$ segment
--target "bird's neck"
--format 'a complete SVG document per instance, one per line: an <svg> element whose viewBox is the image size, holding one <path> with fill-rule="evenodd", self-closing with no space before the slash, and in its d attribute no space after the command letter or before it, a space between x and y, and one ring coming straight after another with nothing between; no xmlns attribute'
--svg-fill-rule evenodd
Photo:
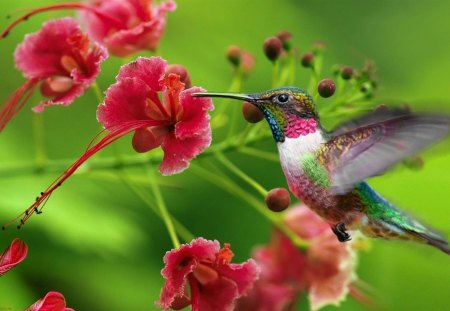
<svg viewBox="0 0 450 311"><path fill-rule="evenodd" d="M326 141L326 138L321 128L317 127L315 131L303 135L299 135L296 137L290 137L286 136L284 142L277 142L281 165L289 184L295 181L299 177L303 175L302 159L306 156L316 152Z"/></svg>

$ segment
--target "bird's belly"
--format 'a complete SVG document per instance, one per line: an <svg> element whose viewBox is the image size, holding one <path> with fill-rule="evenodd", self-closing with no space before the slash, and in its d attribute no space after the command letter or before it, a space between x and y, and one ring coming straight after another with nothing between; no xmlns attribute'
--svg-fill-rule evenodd
<svg viewBox="0 0 450 311"><path fill-rule="evenodd" d="M341 222L348 224L352 223L362 215L364 208L360 198L355 191L342 195L334 195L329 188L322 187L314 182L304 175L300 175L293 179L289 178L288 181L289 187L292 193L323 218L330 223L335 224Z"/></svg>

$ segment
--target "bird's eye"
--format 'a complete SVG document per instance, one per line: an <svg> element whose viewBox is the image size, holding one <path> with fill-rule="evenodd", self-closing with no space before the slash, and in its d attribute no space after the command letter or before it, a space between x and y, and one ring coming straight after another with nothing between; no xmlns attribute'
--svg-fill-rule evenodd
<svg viewBox="0 0 450 311"><path fill-rule="evenodd" d="M278 102L282 103L286 103L289 99L289 95L287 94L281 94L277 96L277 98Z"/></svg>

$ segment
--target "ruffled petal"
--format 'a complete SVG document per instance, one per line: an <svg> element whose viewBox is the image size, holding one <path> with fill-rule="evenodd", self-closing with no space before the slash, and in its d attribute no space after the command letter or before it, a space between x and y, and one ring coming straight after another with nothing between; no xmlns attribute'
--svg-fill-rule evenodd
<svg viewBox="0 0 450 311"><path fill-rule="evenodd" d="M146 106L146 93L150 91L148 86L142 80L135 78L125 78L109 87L105 94L105 102L98 106L97 115L97 119L107 129L132 121L141 120L149 120L145 112Z"/></svg>
<svg viewBox="0 0 450 311"><path fill-rule="evenodd" d="M27 254L28 248L26 243L17 238L12 241L10 245L0 256L0 276L2 275L18 264L24 260Z"/></svg>
<svg viewBox="0 0 450 311"><path fill-rule="evenodd" d="M309 262L309 268L307 271L309 287L308 294L312 310L317 310L327 305L337 305L344 300L349 292L350 286L356 279L354 271L356 267L356 255L349 243L339 243L332 232L326 232L312 242L308 252Z"/></svg>
<svg viewBox="0 0 450 311"><path fill-rule="evenodd" d="M211 144L211 139L210 133L207 133L203 136L188 138L181 140L176 138L173 132L169 132L166 136L161 146L164 152L163 160L159 167L159 171L164 175L170 175L181 172L189 167L189 162Z"/></svg>
<svg viewBox="0 0 450 311"><path fill-rule="evenodd" d="M149 88L150 91L155 92L161 91L162 87L159 82L164 76L167 65L167 62L163 59L159 57L152 57L148 58L142 57L138 57L135 61L123 66L122 66L116 79L118 81L128 78L134 78L139 79L145 82Z"/></svg>
<svg viewBox="0 0 450 311"><path fill-rule="evenodd" d="M63 295L57 292L52 291L47 293L44 297L28 308L24 311L74 311L73 309L69 308L66 307L66 304L65 299Z"/></svg>
<svg viewBox="0 0 450 311"><path fill-rule="evenodd" d="M260 270L257 264L253 259L250 259L245 262L240 264L235 264L219 265L216 270L218 271L220 275L229 279L233 280L236 284L238 291L238 295L245 295L253 285L259 276Z"/></svg>
<svg viewBox="0 0 450 311"><path fill-rule="evenodd" d="M211 140L210 117L207 111L213 110L214 108L211 98L205 97L193 97L192 93L206 91L203 89L198 87L195 87L182 91L180 95L180 102L183 108L183 115L181 120L176 125L175 130L175 134L178 139L182 139L201 136L207 139Z"/></svg>
<svg viewBox="0 0 450 311"><path fill-rule="evenodd" d="M293 302L297 301L298 291L288 284L281 284L263 281L257 281L255 285L248 295L238 299L236 306L235 311L284 311L292 309Z"/></svg>

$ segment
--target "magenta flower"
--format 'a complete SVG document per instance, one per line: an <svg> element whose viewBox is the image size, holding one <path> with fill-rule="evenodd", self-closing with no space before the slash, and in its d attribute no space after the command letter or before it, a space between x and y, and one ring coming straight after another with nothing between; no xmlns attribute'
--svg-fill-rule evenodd
<svg viewBox="0 0 450 311"><path fill-rule="evenodd" d="M62 18L44 23L42 27L38 32L26 36L24 42L17 47L14 55L17 68L21 70L27 80L15 93L8 98L0 114L0 132L10 120L23 107L38 84L42 95L48 98L35 107L33 111L40 112L47 106L60 104L67 106L84 93L87 88L93 83L99 72L99 64L108 57L105 49L96 44L91 45L86 33L82 32L77 21L72 18Z"/></svg>
<svg viewBox="0 0 450 311"><path fill-rule="evenodd" d="M28 248L26 243L17 238L12 241L10 245L0 256L0 277L12 268L24 260L27 254Z"/></svg>
<svg viewBox="0 0 450 311"><path fill-rule="evenodd" d="M152 8L152 0L91 0L90 3L95 7L96 11L101 12L109 16L114 16L116 20L120 21L120 24L87 11L82 15L83 19L86 23L89 34L96 40L106 46L111 54L121 57L130 55L141 50L146 50L155 51L164 32L166 23L166 12L173 11L176 9L176 4L171 0L164 2Z"/></svg>
<svg viewBox="0 0 450 311"><path fill-rule="evenodd" d="M312 211L304 205L299 205L288 210L285 217L285 223L290 228L301 238L311 243L306 251L301 251L283 234L276 229L269 245L256 249L253 256L261 269L260 279L255 285L254 290L238 302L238 310L248 310L248 306L252 306L251 309L257 311L271 310L276 311L288 310L294 308L300 293L307 292L312 310L317 310L328 304L338 305L350 291L356 278L354 271L356 266L356 257L351 243L341 243L337 241L328 224ZM266 293L262 299L261 293ZM267 288L273 288L270 292Z"/></svg>
<svg viewBox="0 0 450 311"><path fill-rule="evenodd" d="M166 281L161 292L160 299L156 302L163 310L178 309L191 305L193 311L218 311L233 310L235 301L246 294L258 277L259 270L255 262L251 259L241 264L230 264L233 254L227 243L222 250L218 241L211 241L201 238L197 238L190 243L182 245L179 249L170 250L164 257L165 267L161 272ZM189 291L186 287L189 283Z"/></svg>
<svg viewBox="0 0 450 311"><path fill-rule="evenodd" d="M164 176L180 172L189 167L189 161L210 145L211 139L208 110L213 110L212 100L190 96L193 92L205 91L195 86L184 91L184 85L180 80L180 76L175 74L165 74L167 67L167 62L157 56L151 58L138 58L135 62L122 67L117 78L118 82L110 87L106 93L105 102L99 106L97 117L107 130L111 129L126 123L146 120L158 122L158 124L140 128L135 131L133 138L133 148L138 152L146 152L160 146L164 152L164 157L159 169Z"/></svg>
<svg viewBox="0 0 450 311"><path fill-rule="evenodd" d="M96 41L107 47L111 54L121 57L128 56L136 52L143 50L155 51L160 40L164 32L166 23L166 13L176 9L176 5L174 1L170 0L163 2L156 6L152 6L152 0L91 0L86 3L69 2L52 5L34 9L14 21L2 32L1 37L5 37L18 23L25 20L38 13L52 10L69 9L73 9L82 11L81 17L86 25L89 33Z"/></svg>
<svg viewBox="0 0 450 311"><path fill-rule="evenodd" d="M24 311L75 311L71 308L67 308L64 296L60 293L51 291L47 293L44 297L28 308Z"/></svg>
<svg viewBox="0 0 450 311"><path fill-rule="evenodd" d="M133 146L137 152L146 152L159 146L163 149L164 155L159 171L164 175L179 173L188 167L191 160L210 145L211 139L210 118L208 112L214 108L211 99L206 97L191 97L192 93L205 91L197 86L184 90L184 84L180 82L180 76L173 73L165 74L167 67L166 61L158 57L139 58L135 61L122 67L117 77L117 82L108 88L106 92L105 101L99 107L97 113L98 120L102 123L108 133L96 143L92 143L85 153L67 169L21 214L7 224L7 226L16 220L20 220L19 228L35 213L39 213L49 196L87 160L93 155L121 137L134 131Z"/></svg>

